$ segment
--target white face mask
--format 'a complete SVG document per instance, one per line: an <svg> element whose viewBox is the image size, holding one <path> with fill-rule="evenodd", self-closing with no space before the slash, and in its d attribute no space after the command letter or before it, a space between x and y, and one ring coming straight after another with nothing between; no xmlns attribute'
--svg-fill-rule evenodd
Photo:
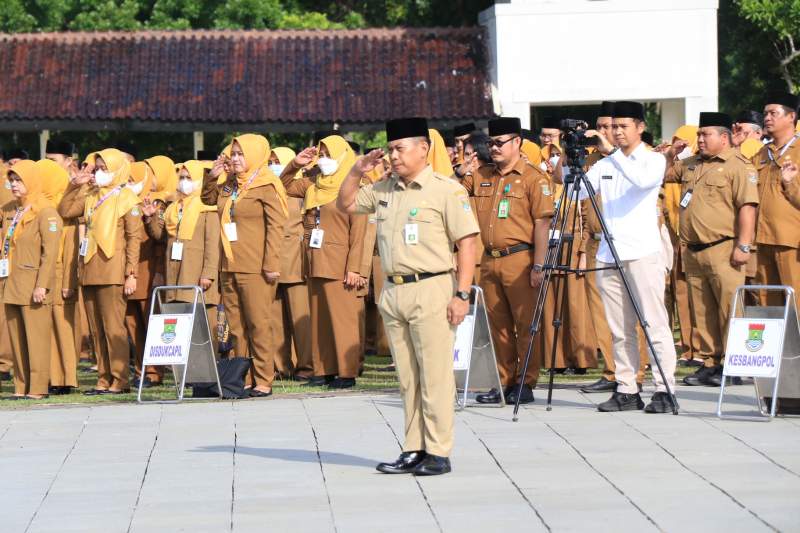
<svg viewBox="0 0 800 533"><path fill-rule="evenodd" d="M693 152L690 146L686 146L677 156L678 160L682 160L687 158L693 155Z"/></svg>
<svg viewBox="0 0 800 533"><path fill-rule="evenodd" d="M194 185L195 185L193 181L189 179L180 179L178 186L178 191L188 196L194 191Z"/></svg>
<svg viewBox="0 0 800 533"><path fill-rule="evenodd" d="M137 196L140 195L143 190L144 182L144 180L140 181L142 182L136 183L130 183L128 184L128 188L132 190ZM96 178L97 180L97 175Z"/></svg>
<svg viewBox="0 0 800 533"><path fill-rule="evenodd" d="M285 165L277 164L270 164L269 167L272 172L277 176L280 176L285 168Z"/></svg>
<svg viewBox="0 0 800 533"><path fill-rule="evenodd" d="M113 174L109 172L102 170L96 170L94 174L94 178L95 182L98 187L105 187L112 183L113 178Z"/></svg>
<svg viewBox="0 0 800 533"><path fill-rule="evenodd" d="M333 159L325 157L318 158L318 166L322 174L326 176L331 175L337 171L339 165L337 161Z"/></svg>

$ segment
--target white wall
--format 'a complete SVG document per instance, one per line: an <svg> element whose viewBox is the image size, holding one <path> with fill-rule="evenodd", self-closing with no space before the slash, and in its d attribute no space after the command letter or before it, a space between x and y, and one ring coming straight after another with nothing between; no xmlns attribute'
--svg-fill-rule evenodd
<svg viewBox="0 0 800 533"><path fill-rule="evenodd" d="M696 123L700 111L715 111L717 107L717 0L511 0L498 3L480 14L479 22L488 29L493 63L491 69L496 111L508 116L519 116L525 124L529 124L529 107L538 105L593 104L605 100L664 101L662 126L665 134L682 123Z"/></svg>

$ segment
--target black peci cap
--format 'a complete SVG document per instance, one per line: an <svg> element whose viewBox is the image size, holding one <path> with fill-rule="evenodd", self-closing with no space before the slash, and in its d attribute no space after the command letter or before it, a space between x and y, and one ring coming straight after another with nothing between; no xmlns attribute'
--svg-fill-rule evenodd
<svg viewBox="0 0 800 533"><path fill-rule="evenodd" d="M420 117L411 117L391 120L386 122L387 142L405 138L420 137L428 138L429 136L427 119Z"/></svg>
<svg viewBox="0 0 800 533"><path fill-rule="evenodd" d="M515 117L499 117L488 121L488 133L490 137L511 134L521 135L522 128L520 119Z"/></svg>
<svg viewBox="0 0 800 533"><path fill-rule="evenodd" d="M792 110L797 110L798 104L798 100L797 96L787 92L774 92L769 94L766 100L765 105L776 104L791 108Z"/></svg>
<svg viewBox="0 0 800 533"><path fill-rule="evenodd" d="M740 123L753 124L763 128L763 114L759 112L751 110L746 110L739 113L734 123Z"/></svg>
<svg viewBox="0 0 800 533"><path fill-rule="evenodd" d="M699 125L700 128L707 127L723 127L728 129L732 129L732 121L730 116L724 113L712 112L700 112Z"/></svg>
<svg viewBox="0 0 800 533"><path fill-rule="evenodd" d="M45 153L50 154L59 154L70 157L75 153L75 145L67 140L49 139L46 144Z"/></svg>
<svg viewBox="0 0 800 533"><path fill-rule="evenodd" d="M534 133L531 130L527 129L522 129L521 132L521 137L532 142L536 142L537 140Z"/></svg>
<svg viewBox="0 0 800 533"><path fill-rule="evenodd" d="M446 147L455 147L455 136L450 133L446 132L441 134Z"/></svg>
<svg viewBox="0 0 800 533"><path fill-rule="evenodd" d="M469 135L477 129L474 123L471 122L469 123L461 124L454 127L453 133L454 137L460 137Z"/></svg>
<svg viewBox="0 0 800 533"><path fill-rule="evenodd" d="M217 153L211 150L198 150L197 152L196 159L200 161L214 161L218 157Z"/></svg>
<svg viewBox="0 0 800 533"><path fill-rule="evenodd" d="M644 107L641 103L629 101L620 101L614 103L614 118L630 118L638 120L644 120Z"/></svg>
<svg viewBox="0 0 800 533"><path fill-rule="evenodd" d="M543 118L541 129L560 129L560 121L558 117L554 116L547 116Z"/></svg>
<svg viewBox="0 0 800 533"><path fill-rule="evenodd" d="M614 115L615 103L610 101L603 101L600 106L598 112L598 117L613 117Z"/></svg>

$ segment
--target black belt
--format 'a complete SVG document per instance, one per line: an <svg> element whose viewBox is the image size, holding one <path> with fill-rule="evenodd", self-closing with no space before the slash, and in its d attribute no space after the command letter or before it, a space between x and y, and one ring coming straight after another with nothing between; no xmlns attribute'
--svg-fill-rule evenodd
<svg viewBox="0 0 800 533"><path fill-rule="evenodd" d="M387 276L388 281L398 285L401 284L411 283L419 281L433 277L442 275L449 274L449 270L448 272L430 273L424 273L405 275L391 275Z"/></svg>
<svg viewBox="0 0 800 533"><path fill-rule="evenodd" d="M531 245L526 243L522 243L506 248L502 249L488 250L485 251L486 255L490 256L494 258L499 258L503 257L519 252L532 249Z"/></svg>
<svg viewBox="0 0 800 533"><path fill-rule="evenodd" d="M734 239L734 237L726 237L710 243L688 243L687 248L691 251L696 253L704 250L727 241Z"/></svg>

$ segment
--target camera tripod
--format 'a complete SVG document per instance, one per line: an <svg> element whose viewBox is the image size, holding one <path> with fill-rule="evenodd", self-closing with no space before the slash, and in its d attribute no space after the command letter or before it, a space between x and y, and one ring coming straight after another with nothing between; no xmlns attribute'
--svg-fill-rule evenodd
<svg viewBox="0 0 800 533"><path fill-rule="evenodd" d="M563 273L555 279L555 310L553 323L554 334L550 357L547 411L551 411L555 371L555 363L558 346L559 332L563 322L565 301L568 296L564 288L568 275L591 273L601 270L615 270L619 272L627 296L631 303L642 331L645 337L648 349L666 387L674 415L678 415L678 403L667 381L659 358L655 352L648 330L648 324L644 317L636 297L631 288L611 235L598 205L595 191L583 170L586 154L585 147L567 147L570 163L568 175L563 177L563 187L550 228L558 232L551 232L546 258L543 267L544 277L539 289L534 315L530 329L531 337L520 376L520 383L524 383L524 378L528 369L533 350L533 344L540 332L545 304L552 278L555 273ZM603 237L606 241L614 261L613 266L587 269L572 268L571 261L580 204L580 193L582 189L586 190L592 208L599 220ZM521 395L517 395L513 413L513 421L517 421ZM562 264L562 257L566 257L566 264ZM571 217L571 228L566 226Z"/></svg>

